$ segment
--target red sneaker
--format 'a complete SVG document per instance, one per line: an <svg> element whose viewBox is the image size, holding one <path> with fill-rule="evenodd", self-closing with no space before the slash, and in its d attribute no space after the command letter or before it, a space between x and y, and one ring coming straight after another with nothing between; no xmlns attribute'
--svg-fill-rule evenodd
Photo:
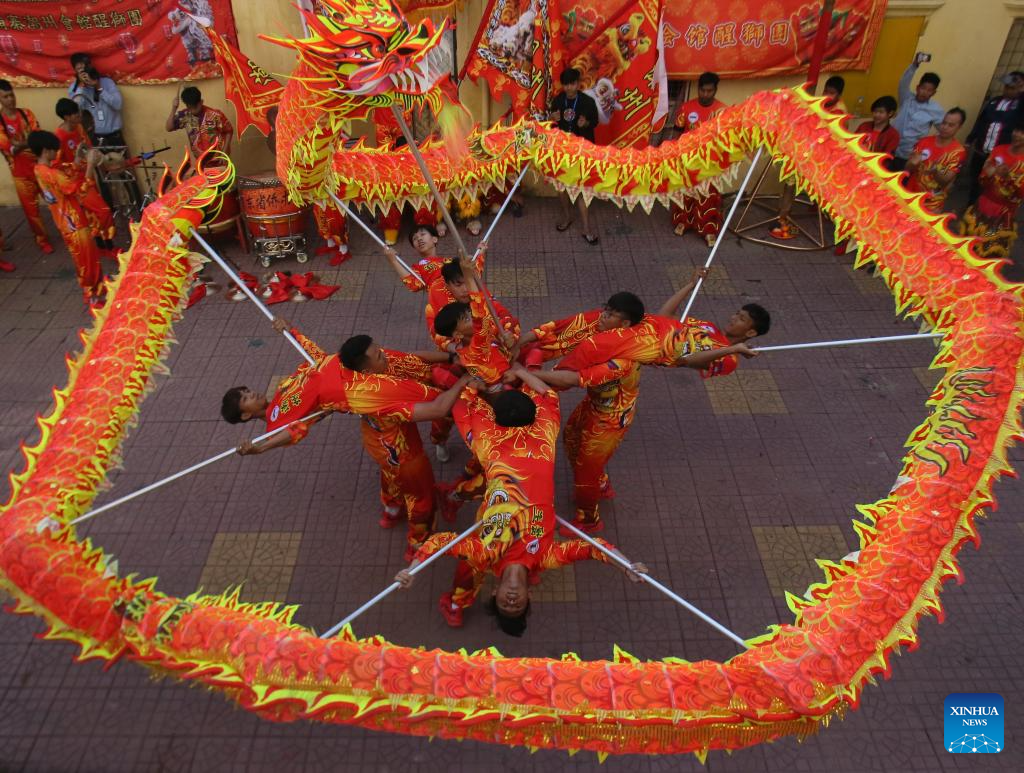
<svg viewBox="0 0 1024 773"><path fill-rule="evenodd" d="M459 511L464 502L463 500L454 495L454 484L446 483L441 483L436 485L437 499L440 509L440 514L445 521L451 523L455 521Z"/></svg>
<svg viewBox="0 0 1024 773"><path fill-rule="evenodd" d="M600 491L600 499L612 499L616 497L616 492L608 480L602 487Z"/></svg>
<svg viewBox="0 0 1024 773"><path fill-rule="evenodd" d="M351 254L347 252L341 252L337 252L329 259L328 264L331 266L339 266L351 257Z"/></svg>
<svg viewBox="0 0 1024 773"><path fill-rule="evenodd" d="M54 248L49 242L45 242L39 245L41 250L45 254L51 254L54 252Z"/></svg>
<svg viewBox="0 0 1024 773"><path fill-rule="evenodd" d="M380 527L383 529L391 529L403 522L405 519L404 513L400 511L392 515L388 510L383 510L379 522Z"/></svg>
<svg viewBox="0 0 1024 773"><path fill-rule="evenodd" d="M439 609L447 624L451 627L458 628L463 626L463 608L452 605L452 598L450 593L444 593L439 600Z"/></svg>
<svg viewBox="0 0 1024 773"><path fill-rule="evenodd" d="M9 272L13 272L16 268L14 264L10 262L0 259L0 271Z"/></svg>
<svg viewBox="0 0 1024 773"><path fill-rule="evenodd" d="M592 522L588 522L577 520L572 521L572 525L581 531L589 535L598 533L604 530L604 522L599 519ZM576 534L564 526L559 525L559 535L568 538L578 538Z"/></svg>

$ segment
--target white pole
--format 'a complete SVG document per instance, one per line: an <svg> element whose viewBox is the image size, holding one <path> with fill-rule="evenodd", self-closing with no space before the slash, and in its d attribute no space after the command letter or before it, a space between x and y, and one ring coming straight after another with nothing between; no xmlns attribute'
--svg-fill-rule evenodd
<svg viewBox="0 0 1024 773"><path fill-rule="evenodd" d="M754 350L760 352L839 346L854 345L858 344L940 338L944 334L937 332L924 333L879 337L854 339L827 341L813 342L794 344L759 347Z"/></svg>
<svg viewBox="0 0 1024 773"><path fill-rule="evenodd" d="M741 199L744 191L749 182L762 153L764 147L759 147L743 180L738 190L720 230L719 235L709 253L703 268L709 268L714 259L721 244ZM680 319L681 323L685 321L694 302L697 294L703 283L703 277L700 277L690 295Z"/></svg>
<svg viewBox="0 0 1024 773"><path fill-rule="evenodd" d="M100 514L165 485L236 453L238 449L232 448L182 470L90 511L69 522L69 525L75 525L95 517ZM301 421L307 421L322 415L326 415L326 411L317 411L307 416L260 435L253 439L253 443L259 442L276 434Z"/></svg>
<svg viewBox="0 0 1024 773"><path fill-rule="evenodd" d="M410 129L404 117L402 109L396 104L392 104L391 110L402 132L411 153L416 161L447 226L451 233L462 256L467 256L468 252L448 209L422 156Z"/></svg>
<svg viewBox="0 0 1024 773"><path fill-rule="evenodd" d="M397 581L391 584L367 602L320 636L321 640L331 638L357 617L378 603L395 590L400 587ZM453 540L410 571L410 575L416 575L459 543L468 537L482 525L484 521L476 521L473 525Z"/></svg>
<svg viewBox="0 0 1024 773"><path fill-rule="evenodd" d="M192 235L203 248L206 253L225 271L238 287L257 307L272 322L275 318L273 314L241 279L232 268L206 241L196 230L192 229ZM285 330L282 334L310 365L316 365L316 361L302 346L289 331Z"/></svg>
<svg viewBox="0 0 1024 773"><path fill-rule="evenodd" d="M507 207L529 168L527 163L523 168L508 193L502 205L496 214L494 219L485 233L482 242L486 243L498 222L504 213Z"/></svg>
<svg viewBox="0 0 1024 773"><path fill-rule="evenodd" d="M389 247L378 235L357 216L352 211L343 201L332 192L328 193L338 209L342 211L346 216L357 224L383 249L387 250ZM414 272L404 260L396 254L396 258L401 265L414 277L422 284L426 287L426 284L420 276Z"/></svg>
<svg viewBox="0 0 1024 773"><path fill-rule="evenodd" d="M744 640L728 629L647 574L637 574L643 581L654 587L745 649L749 648ZM625 569L632 570L632 563L619 556L570 523L559 516L555 516L559 523L566 527L580 538L592 545Z"/></svg>

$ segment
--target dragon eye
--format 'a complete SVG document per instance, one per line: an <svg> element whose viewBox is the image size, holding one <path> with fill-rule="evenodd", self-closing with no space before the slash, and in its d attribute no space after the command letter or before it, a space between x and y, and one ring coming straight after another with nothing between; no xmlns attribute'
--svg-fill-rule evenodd
<svg viewBox="0 0 1024 773"><path fill-rule="evenodd" d="M619 27L619 35L625 36L629 34L631 29L629 24L624 24Z"/></svg>

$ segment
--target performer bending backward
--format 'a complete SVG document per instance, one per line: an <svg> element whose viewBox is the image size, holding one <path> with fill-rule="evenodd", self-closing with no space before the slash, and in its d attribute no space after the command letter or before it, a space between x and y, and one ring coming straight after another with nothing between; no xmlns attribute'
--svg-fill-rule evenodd
<svg viewBox="0 0 1024 773"><path fill-rule="evenodd" d="M529 585L537 583L541 571L588 559L610 561L603 553L582 540L555 543L554 477L555 447L560 417L557 393L549 389L521 365L515 365L509 375L525 382L523 389L502 391L490 404L471 389L462 394L452 413L468 445L484 467L487 487L476 517L484 524L477 533L457 544L451 551L458 561L451 591L440 596L439 609L450 627L462 627L464 610L473 605L486 572L491 572L499 579L489 606L503 632L520 637L526 628L530 605ZM454 540L457 535L449 532L430 536L409 566L394 578L405 589L413 584L412 570L434 553ZM644 564L634 563L629 578L639 583L638 573L648 572Z"/></svg>
<svg viewBox="0 0 1024 773"><path fill-rule="evenodd" d="M639 395L640 365L631 359L613 359L576 370L532 371L537 378L556 388L583 387L588 395L574 410L564 429L563 442L574 473L575 527L590 533L601 531L604 525L599 516L599 501L616 496L605 468L624 438L634 419L636 402ZM562 320L547 323L525 333L518 344L528 345L534 342L546 359L570 353L580 343L593 335L610 330L628 329L644 320L644 304L634 293L620 292L611 296L603 308L580 313ZM568 531L563 526L559 532L568 537Z"/></svg>
<svg viewBox="0 0 1024 773"><path fill-rule="evenodd" d="M657 315L647 315L640 324L600 333L578 345L575 350L560 362L559 367L578 371L614 358L634 360L642 364L700 369L703 378L730 374L738 367L740 356L747 358L756 356L757 352L748 346L747 341L757 336L766 334L770 327L770 314L761 306L754 303L746 304L734 313L725 327L721 328L711 322L689 317L682 323L675 317L679 308L695 288L697 280L707 275L707 269L702 268L695 271L691 280L676 293L662 306Z"/></svg>
<svg viewBox="0 0 1024 773"><path fill-rule="evenodd" d="M369 453L381 466L382 496L385 506L397 502L409 516L409 547L418 546L432 527L434 510L433 477L419 444L418 453L411 435L403 423L435 420L446 416L469 378L461 379L445 393L414 379L353 370L342 365L342 353L353 362L356 358L351 346L340 354L329 355L295 329L293 334L316 361L315 365L303 364L290 376L282 380L271 399L244 386L235 387L225 392L220 413L229 424L264 419L268 431L289 425L287 429L256 444L246 440L238 446L240 455L258 454L276 448L294 444L306 436L313 421L301 421L304 417L321 410L353 413L367 418L363 439ZM402 516L385 510L381 520L382 527L387 528L397 524ZM282 333L288 326L283 320L275 320L275 329ZM384 353L376 346L371 353L377 359Z"/></svg>

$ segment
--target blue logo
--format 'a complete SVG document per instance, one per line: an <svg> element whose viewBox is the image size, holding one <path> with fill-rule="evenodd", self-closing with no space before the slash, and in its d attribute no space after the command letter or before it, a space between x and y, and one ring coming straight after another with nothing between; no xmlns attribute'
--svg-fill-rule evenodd
<svg viewBox="0 0 1024 773"><path fill-rule="evenodd" d="M972 754L1001 752L1004 747L1004 701L1001 695L993 693L955 693L947 696L944 703L944 747L948 752Z"/></svg>

